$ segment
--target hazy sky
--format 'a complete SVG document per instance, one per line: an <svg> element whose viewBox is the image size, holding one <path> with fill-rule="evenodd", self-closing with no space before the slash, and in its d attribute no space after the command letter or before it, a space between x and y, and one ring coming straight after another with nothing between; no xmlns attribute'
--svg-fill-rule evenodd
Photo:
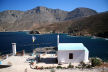
<svg viewBox="0 0 108 72"><path fill-rule="evenodd" d="M49 8L58 9L56 8L68 11L70 11L76 8L80 7L84 7L93 9L97 11L97 12L101 12L108 11L108 0L0 0L0 11L7 10L19 10L24 11L34 8L38 6L44 6Z"/></svg>

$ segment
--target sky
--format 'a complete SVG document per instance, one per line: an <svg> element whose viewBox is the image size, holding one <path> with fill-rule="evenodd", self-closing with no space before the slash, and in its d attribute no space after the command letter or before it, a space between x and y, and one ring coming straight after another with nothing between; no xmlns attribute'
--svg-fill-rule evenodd
<svg viewBox="0 0 108 72"><path fill-rule="evenodd" d="M98 12L103 12L108 11L108 0L0 0L0 11L9 10L17 10L24 11L32 9L38 6L43 6L54 9L59 9L67 11L71 11L76 8L81 7L83 7L93 9L97 11Z"/></svg>

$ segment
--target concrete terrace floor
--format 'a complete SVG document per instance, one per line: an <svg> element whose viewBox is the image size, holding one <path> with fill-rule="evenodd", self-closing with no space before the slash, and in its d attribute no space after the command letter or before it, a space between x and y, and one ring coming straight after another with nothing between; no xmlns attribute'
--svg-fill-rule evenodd
<svg viewBox="0 0 108 72"><path fill-rule="evenodd" d="M33 58L36 56L32 57L34 56L25 55L23 56L11 56L8 58L2 61L2 64L8 65L6 64L12 64L12 66L7 68L4 68L0 69L0 72L51 72L51 69L45 69L41 70L31 69L30 67L30 63L25 60L29 58ZM45 67L50 66L57 66L58 64L52 60L56 60L54 59L58 56L54 55L50 55L49 54L45 55L40 55L40 56L42 59L40 63L36 64L35 63L33 67L37 66L41 66ZM83 69L85 70L77 69L55 69L55 72L102 72L102 69L100 68L96 69ZM108 72L108 70L107 68L105 72ZM46 58L48 59L45 59Z"/></svg>

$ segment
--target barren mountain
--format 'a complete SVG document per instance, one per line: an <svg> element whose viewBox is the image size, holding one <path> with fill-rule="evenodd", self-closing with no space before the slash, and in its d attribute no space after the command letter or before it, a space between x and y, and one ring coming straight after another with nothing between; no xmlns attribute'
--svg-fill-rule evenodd
<svg viewBox="0 0 108 72"><path fill-rule="evenodd" d="M33 30L31 29L35 27L36 28L50 24L60 22L71 20L78 19L80 18L89 16L97 14L98 13L94 10L87 8L77 8L72 11L68 12L69 11L65 11L58 9L52 9L44 7L36 7L36 8L29 10L25 11L9 10L1 12L0 13L0 31L15 31L19 30L17 31L22 30Z"/></svg>
<svg viewBox="0 0 108 72"><path fill-rule="evenodd" d="M92 36L107 37L108 39L108 12L103 12L105 13L102 13L94 15L88 17L84 17L76 20L71 20L63 22L56 23L41 27L35 29L33 30L37 30L41 32L55 32L68 33L72 35L79 36Z"/></svg>

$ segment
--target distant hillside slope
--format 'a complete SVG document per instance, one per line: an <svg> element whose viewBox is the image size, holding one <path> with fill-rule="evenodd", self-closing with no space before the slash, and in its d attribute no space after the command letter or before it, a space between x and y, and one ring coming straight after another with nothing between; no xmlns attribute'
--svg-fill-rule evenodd
<svg viewBox="0 0 108 72"><path fill-rule="evenodd" d="M74 11L68 12L68 14L65 20L70 20L74 18L80 18L84 16L84 17L97 14L97 12L91 9L87 8L75 8L77 9L72 10Z"/></svg>
<svg viewBox="0 0 108 72"><path fill-rule="evenodd" d="M71 25L68 29L68 32L74 34L78 35L76 34L83 35L90 35L88 34L98 36L103 35L103 38L105 34L105 38L107 33L108 33L108 12L100 14L99 14L92 16L81 19L77 21L76 21L72 24Z"/></svg>
<svg viewBox="0 0 108 72"><path fill-rule="evenodd" d="M56 23L46 26L38 28L37 30L42 31L47 31L45 32L49 31L62 32L69 33L73 35L79 35L92 36L90 35L94 36L92 35L97 36L104 37L108 37L108 12L104 13L103 13L87 17L78 19L79 20L73 20L57 23Z"/></svg>
<svg viewBox="0 0 108 72"><path fill-rule="evenodd" d="M33 27L37 27L35 28L42 26L57 22L60 22L69 20L81 18L83 17L97 14L98 13L94 10L87 8L76 8L75 10L68 12L69 11L65 11L58 9L52 9L44 7L40 7L42 6L38 7L37 7L33 9L26 11L22 12L24 11L11 10L7 10L7 11L0 12L0 25L5 31L9 31L24 30L31 30L32 28Z"/></svg>

